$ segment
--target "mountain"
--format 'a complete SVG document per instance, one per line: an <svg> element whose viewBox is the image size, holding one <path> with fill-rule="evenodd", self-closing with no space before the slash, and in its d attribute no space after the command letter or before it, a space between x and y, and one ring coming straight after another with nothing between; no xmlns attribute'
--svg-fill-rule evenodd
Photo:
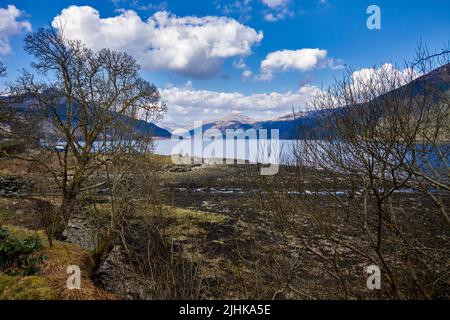
<svg viewBox="0 0 450 320"><path fill-rule="evenodd" d="M137 131L143 133L148 133L152 135L153 137L158 138L169 138L171 137L171 133L170 131L155 124L151 122L149 122L142 120L138 120L134 125Z"/></svg>
<svg viewBox="0 0 450 320"><path fill-rule="evenodd" d="M254 124L255 124L255 120L249 117L243 115L237 114L230 114L221 118L209 121L202 125L202 130L203 132L209 129L215 129L220 131L224 133L228 129L232 129L234 130L241 129L245 130L253 128ZM194 131L199 128L194 128L189 131L190 135L194 135Z"/></svg>
<svg viewBox="0 0 450 320"><path fill-rule="evenodd" d="M303 129L307 128L312 129L317 126L315 113L311 112L302 112L294 115L294 113L270 120L255 123L254 128L257 129L264 129L268 131L270 137L270 130L275 129L279 129L279 139L295 139L299 137L299 125Z"/></svg>
<svg viewBox="0 0 450 320"><path fill-rule="evenodd" d="M279 129L279 137L282 139L295 139L297 136L297 128L300 121L309 127L314 127L315 123L313 120L313 113L303 112L294 114L290 113L273 119L260 121L243 115L230 114L222 118L206 122L202 127L203 132L209 129L215 129L225 133L227 129L235 130L240 129L244 130L253 129L257 130L257 134L259 129L263 129L267 130L268 137L270 137L270 129ZM193 135L195 128L189 131L190 135Z"/></svg>
<svg viewBox="0 0 450 320"><path fill-rule="evenodd" d="M219 119L213 120L203 124L202 128L203 132L209 129L217 129L225 134L225 129L240 129L244 130L251 129L267 129L270 138L270 129L279 129L279 139L295 139L307 137L311 139L320 139L329 134L322 129L321 130L318 122L326 115L337 112L342 113L347 112L351 112L352 108L369 107L374 104L366 103L355 106L344 106L333 109L316 111L292 113L286 114L270 120L258 121L242 115L231 114ZM450 64L447 64L434 70L427 74L421 76L411 82L381 96L376 99L389 99L389 95L406 93L407 94L412 91L414 95L420 95L425 89L436 88L441 92L450 90ZM191 129L189 133L193 135L195 129ZM428 91L433 93L433 90Z"/></svg>
<svg viewBox="0 0 450 320"><path fill-rule="evenodd" d="M209 122L203 125L204 130L211 129L216 129L222 131L229 129L243 129L245 130L252 127L255 122L255 120L249 117L243 115L237 114L230 114L223 117Z"/></svg>
<svg viewBox="0 0 450 320"><path fill-rule="evenodd" d="M133 120L129 117L125 115L120 115L119 119L125 123L134 122L133 125L137 132L149 134L156 138L171 138L171 133L169 130L162 128L157 125L153 123L142 120ZM28 112L32 109L32 112L39 112L35 106L36 104L33 99L23 99L23 103L12 102L13 100L8 97L2 97L2 100L5 102L17 112L21 114ZM65 105L63 101L61 101L57 108L57 113L64 122L66 118L66 109ZM74 107L72 111L73 113L72 117L75 123L78 115L77 107ZM46 125L43 127L48 129L47 130L51 130L48 120Z"/></svg>
<svg viewBox="0 0 450 320"><path fill-rule="evenodd" d="M255 119L252 118L241 114L237 114L231 113L215 121L216 122L217 122L221 125L226 125L236 123L251 124L255 122Z"/></svg>
<svg viewBox="0 0 450 320"><path fill-rule="evenodd" d="M173 132L178 129L187 130L191 129L191 127L190 126L186 126L180 125L176 123L172 122L161 122L160 124L159 122L159 127L168 130L169 132Z"/></svg>

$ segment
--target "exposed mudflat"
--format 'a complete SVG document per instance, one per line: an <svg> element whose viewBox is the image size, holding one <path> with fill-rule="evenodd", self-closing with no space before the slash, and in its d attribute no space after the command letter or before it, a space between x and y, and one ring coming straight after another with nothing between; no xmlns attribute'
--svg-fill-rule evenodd
<svg viewBox="0 0 450 320"><path fill-rule="evenodd" d="M285 298L302 299L342 297L336 279L327 274L325 262L305 250L305 245L320 254L338 257L342 274L360 291L350 292L353 297L367 298L364 268L370 263L345 246L338 246L323 233L329 226L338 231L339 239L354 243L364 243L361 227L350 222L339 204L352 204L355 213L361 210L361 191L344 184L339 178L318 170L307 170L300 173L293 168L281 167L279 175L271 177L261 176L257 165L181 165L165 164L160 170L156 193L160 202L160 210L146 213L151 220L135 220L131 239L121 239L96 274L94 279L98 285L120 297L128 299L194 298L213 299L281 299ZM448 248L450 239L430 200L418 193L405 188L396 191L395 196L398 218L423 237L423 225L430 239L429 245L439 248ZM34 195L31 186L21 178L3 177L0 181L6 186L0 204L5 210L0 216L4 223L21 225L33 229L43 228L39 222L40 212L46 208L47 202ZM99 230L108 225L108 214L100 218L90 215L80 202L80 210L71 220L65 234L66 240L89 250L95 247ZM144 253L131 262L124 246L127 241ZM94 199L107 212L108 204L103 190L99 189ZM281 201L280 211L275 215L267 205L274 197ZM151 275L143 269L142 257L153 263ZM297 213L287 224L279 215L284 209L288 217L291 212ZM323 219L325 230L318 229L313 217ZM169 281L180 284L169 287L160 287ZM448 287L443 287L444 296Z"/></svg>

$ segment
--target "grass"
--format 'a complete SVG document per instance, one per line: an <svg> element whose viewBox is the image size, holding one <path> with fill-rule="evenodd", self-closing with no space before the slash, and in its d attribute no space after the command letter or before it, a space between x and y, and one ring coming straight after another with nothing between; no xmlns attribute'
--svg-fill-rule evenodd
<svg viewBox="0 0 450 320"><path fill-rule="evenodd" d="M8 212L6 208L1 204L3 203L0 203L0 222L1 224L2 220L7 218L8 216Z"/></svg>
<svg viewBox="0 0 450 320"><path fill-rule="evenodd" d="M0 158L1 163L0 170L0 176L10 176L12 172L16 176L22 176L28 174L38 176L44 172L43 167L35 163L18 159L12 158Z"/></svg>
<svg viewBox="0 0 450 320"><path fill-rule="evenodd" d="M233 219L223 214L198 210L165 206L163 211L163 215L170 222L166 226L166 235L170 241L178 241L181 245L181 249L177 254L199 266L199 275L205 283L214 283L215 285L209 288L210 292L208 298L213 297L229 299L243 298L248 299L255 296L251 295L255 292L259 293L265 284L258 274L249 269L239 256L239 252L235 250L232 238L227 238L212 240L208 239L208 235L215 232L216 226L227 225L233 222ZM245 252L248 248L240 247L240 250ZM223 252L221 248L226 248Z"/></svg>
<svg viewBox="0 0 450 320"><path fill-rule="evenodd" d="M39 207L37 204L38 199L34 198L0 198L0 225L4 224L12 226L20 226L32 230L37 230L42 228L42 217L40 213Z"/></svg>
<svg viewBox="0 0 450 320"><path fill-rule="evenodd" d="M57 290L61 290L61 298L66 299L86 300L97 299L113 299L114 296L94 286L94 285L90 279L93 264L90 254L85 250L73 244L57 242L51 247L45 247L42 252L47 258L42 268L42 276L50 280L53 286ZM81 282L81 290L71 290L67 289L66 284L68 276L66 272L68 266L75 265L80 266L82 279Z"/></svg>
<svg viewBox="0 0 450 320"><path fill-rule="evenodd" d="M22 217L16 213L14 209L12 208L14 203L10 200L0 198L0 227L2 224L15 225L21 225L21 219Z"/></svg>
<svg viewBox="0 0 450 320"><path fill-rule="evenodd" d="M44 230L32 230L25 228L19 220L22 214L17 215L16 210L25 199L14 199L19 202L14 205L9 199L0 199L0 226L3 222L2 227L19 237L35 235L42 241L42 248L34 254L46 257L40 266L38 274L30 276L19 276L0 272L0 299L30 299L61 300L116 299L114 295L97 288L90 279L93 265L89 251L85 250L74 244L56 241L52 247L49 246ZM161 211L169 223L166 235L173 240L183 238L193 240L200 234L203 239L206 235L207 224L221 224L226 223L231 219L222 214L191 209L164 206ZM66 286L68 275L66 271L69 265L76 265L80 267L82 277L81 290L69 290ZM110 208L109 204L97 204L100 215L108 216ZM194 243L188 243L185 250L192 253L197 251Z"/></svg>
<svg viewBox="0 0 450 320"><path fill-rule="evenodd" d="M2 227L18 237L23 238L28 237L35 236L41 240L41 241L47 245L48 245L48 243L47 239L43 230L35 231L31 230L21 227L10 225L2 225Z"/></svg>
<svg viewBox="0 0 450 320"><path fill-rule="evenodd" d="M56 299L60 296L60 292L51 287L51 280L39 274L39 269L41 266L40 264L36 266L38 270L33 272L33 275L21 275L22 271L17 267L22 268L19 264L14 270L7 268L0 272L0 300L26 300L31 299L36 300L49 299ZM12 226L7 226L3 225L2 229L7 231L14 239L26 239L32 237L37 238L39 242L41 242L46 239L41 232L35 232L23 228ZM39 247L36 247L37 252L29 253L29 256L43 256Z"/></svg>
<svg viewBox="0 0 450 320"><path fill-rule="evenodd" d="M165 235L172 239L181 240L203 238L207 233L206 225L217 224L224 224L230 220L228 217L222 214L197 210L167 206L163 206L161 211L162 215L166 222L165 231Z"/></svg>
<svg viewBox="0 0 450 320"><path fill-rule="evenodd" d="M169 216L171 215L178 219L198 222L219 223L226 223L230 218L225 215L217 213L203 211L183 208L173 207L168 207L169 211Z"/></svg>
<svg viewBox="0 0 450 320"><path fill-rule="evenodd" d="M55 300L61 298L60 292L56 291L51 285L51 282L46 278L39 276L25 276L27 277L11 276L0 273L0 300Z"/></svg>
<svg viewBox="0 0 450 320"><path fill-rule="evenodd" d="M147 156L149 160L158 165L166 166L171 165L173 164L170 156L154 154L152 154Z"/></svg>
<svg viewBox="0 0 450 320"><path fill-rule="evenodd" d="M37 275L29 276L13 276L0 272L0 299L16 300L17 299L47 299L70 300L115 299L114 295L106 292L94 286L90 278L92 271L92 262L90 254L85 250L73 244L56 241L52 247L50 247L43 231L32 231L24 228L3 225L2 227L19 237L36 235L41 241L44 247L34 254L47 257L40 266L40 271ZM75 265L81 267L81 290L68 290L66 283L69 276L66 272L68 266Z"/></svg>

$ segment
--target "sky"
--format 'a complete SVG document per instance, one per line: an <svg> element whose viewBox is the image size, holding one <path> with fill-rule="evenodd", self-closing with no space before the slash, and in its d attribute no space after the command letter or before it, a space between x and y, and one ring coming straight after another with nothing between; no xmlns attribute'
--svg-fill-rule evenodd
<svg viewBox="0 0 450 320"><path fill-rule="evenodd" d="M399 73L405 72L404 61L413 58L418 42L425 44L432 50L441 48L450 42L450 0L420 0L259 0L167 0L163 1L135 0L109 0L87 1L65 0L0 0L0 58L9 70L3 82L12 81L23 68L29 69L32 59L23 51L23 36L42 27L63 28L66 37L81 40L95 51L106 47L133 55L141 65L143 77L159 88L168 110L162 122L171 122L183 126L191 126L194 120L214 119L230 114L240 114L261 119L275 118L295 110L306 110L313 96L341 77L346 67L351 67L357 77L384 65ZM375 16L373 11L367 12L370 5L378 5L380 15ZM378 28L368 28L367 20L372 23L380 21Z"/></svg>

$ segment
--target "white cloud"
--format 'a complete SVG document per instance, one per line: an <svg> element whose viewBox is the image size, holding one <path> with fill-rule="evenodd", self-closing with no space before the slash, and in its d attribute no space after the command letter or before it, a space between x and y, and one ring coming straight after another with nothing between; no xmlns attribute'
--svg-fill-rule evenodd
<svg viewBox="0 0 450 320"><path fill-rule="evenodd" d="M402 70L396 68L393 64L389 63L385 63L378 68L363 68L353 72L352 75L352 79L354 83L367 83L375 80L380 77L385 76L389 77L391 79L397 79L400 85L405 84L418 77L421 74L417 72L410 68L406 68Z"/></svg>
<svg viewBox="0 0 450 320"><path fill-rule="evenodd" d="M242 58L239 59L234 61L233 64L234 67L239 70L242 70L247 68L247 66L245 62Z"/></svg>
<svg viewBox="0 0 450 320"><path fill-rule="evenodd" d="M322 49L314 49L304 48L306 49L292 50L282 50L269 53L261 63L260 67L261 69L261 73L258 77L259 80L271 80L273 77L273 73L277 71L290 71L294 70L301 71L307 71L316 68L323 67L330 64L330 60L327 57L327 51Z"/></svg>
<svg viewBox="0 0 450 320"><path fill-rule="evenodd" d="M285 18L292 17L294 16L294 12L289 9L290 0L262 0L262 2L269 8L266 10L264 10L264 16L263 14L264 20L265 20L269 22L274 22L285 19Z"/></svg>
<svg viewBox="0 0 450 320"><path fill-rule="evenodd" d="M242 77L245 79L249 79L253 74L252 71L248 70L244 70L242 73Z"/></svg>
<svg viewBox="0 0 450 320"><path fill-rule="evenodd" d="M269 7L273 9L282 6L286 6L289 2L289 0L262 0L263 3Z"/></svg>
<svg viewBox="0 0 450 320"><path fill-rule="evenodd" d="M381 94L408 83L420 76L420 73L410 68L406 68L402 70L398 69L391 63L386 63L377 68L363 68L352 72L349 87L354 93L361 94L368 93L368 90L376 90L375 94Z"/></svg>
<svg viewBox="0 0 450 320"><path fill-rule="evenodd" d="M196 90L191 87L174 87L162 90L161 93L163 100L168 104L168 112L167 119L184 124L190 124L195 120L201 120L204 114L203 120L209 119L209 115L213 114L219 116L223 116L234 112L238 112L253 117L265 117L269 114L277 114L281 115L291 112L293 107L302 110L306 110L307 105L320 90L317 86L306 85L295 91L263 93L258 93L247 95L237 92L223 92L203 90ZM187 111L189 113L178 113L179 107L182 107L183 112Z"/></svg>
<svg viewBox="0 0 450 320"><path fill-rule="evenodd" d="M143 21L134 10L123 10L116 16L108 18L102 18L97 10L88 6L72 6L63 10L60 15L54 18L52 25L58 28L63 26L66 37L73 39L79 39L95 50L106 47L116 50L126 51L136 57L141 65L147 69L166 69L181 74L188 75L200 78L212 76L219 71L222 61L227 58L247 56L251 53L252 47L262 40L263 34L231 18L212 16L199 17L193 16L179 17L164 11L155 12L147 21Z"/></svg>
<svg viewBox="0 0 450 320"><path fill-rule="evenodd" d="M23 12L21 11L13 5L9 5L5 8L0 8L0 55L4 55L10 53L11 49L10 42L11 37L20 33L23 31L31 31L31 24L25 20L21 21L17 20L23 16Z"/></svg>
<svg viewBox="0 0 450 320"><path fill-rule="evenodd" d="M174 105L173 107L175 112L179 114L184 115L189 113L189 109L188 111L185 107L178 105Z"/></svg>
<svg viewBox="0 0 450 320"><path fill-rule="evenodd" d="M228 3L223 4L219 3L216 6L217 9L222 11L221 12L225 15L237 15L240 22L241 21L247 21L251 19L252 4L252 0L235 0L234 2Z"/></svg>
<svg viewBox="0 0 450 320"><path fill-rule="evenodd" d="M282 20L287 17L293 17L294 15L294 13L286 8L283 8L283 9L275 11L276 12L266 12L264 15L264 19L269 22L275 22L281 20Z"/></svg>
<svg viewBox="0 0 450 320"><path fill-rule="evenodd" d="M253 74L254 73L250 70L245 62L242 58L239 59L234 61L233 64L234 68L235 68L238 70L242 70L242 79L245 80L249 79Z"/></svg>

